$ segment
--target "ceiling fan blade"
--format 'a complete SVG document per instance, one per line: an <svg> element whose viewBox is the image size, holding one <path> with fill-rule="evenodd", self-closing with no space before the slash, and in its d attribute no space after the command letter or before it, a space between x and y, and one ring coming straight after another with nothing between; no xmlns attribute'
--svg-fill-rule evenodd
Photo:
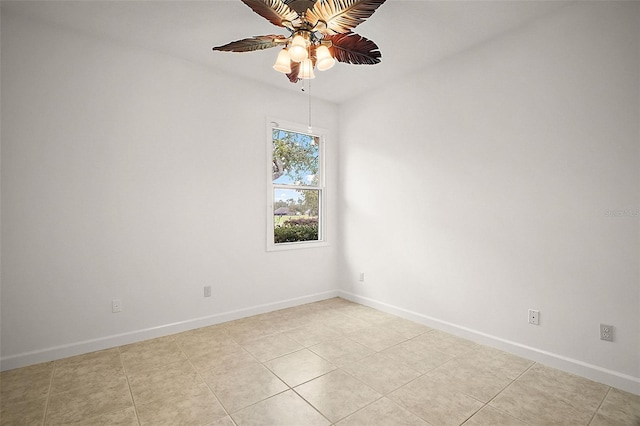
<svg viewBox="0 0 640 426"><path fill-rule="evenodd" d="M379 6L383 4L386 0L317 0L313 8L306 11L306 19L312 26L316 25L318 21L324 21L326 24L326 34L332 35L348 33L355 27L371 16Z"/></svg>
<svg viewBox="0 0 640 426"><path fill-rule="evenodd" d="M240 40L234 41L222 46L218 46L213 48L214 51L243 52L248 52L280 46L287 42L288 38L281 35L267 35L263 36L256 36Z"/></svg>
<svg viewBox="0 0 640 426"><path fill-rule="evenodd" d="M333 45L329 48L333 57L338 61L351 64L361 64L372 65L380 63L382 55L377 45L372 41L355 33L328 35L324 38L331 41Z"/></svg>
<svg viewBox="0 0 640 426"><path fill-rule="evenodd" d="M289 7L286 3L281 0L240 0L248 6L255 12L269 21L273 24L280 27L289 26L284 24L286 22L292 23L296 25L300 24L299 14Z"/></svg>
<svg viewBox="0 0 640 426"><path fill-rule="evenodd" d="M298 62L291 61L291 72L286 74L286 75L291 83L296 83L301 80L298 76L299 74L300 67L300 63Z"/></svg>

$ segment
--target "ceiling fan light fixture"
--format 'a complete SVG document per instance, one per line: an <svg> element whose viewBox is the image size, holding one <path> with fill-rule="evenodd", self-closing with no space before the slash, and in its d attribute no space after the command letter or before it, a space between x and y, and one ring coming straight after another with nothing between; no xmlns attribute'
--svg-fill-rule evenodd
<svg viewBox="0 0 640 426"><path fill-rule="evenodd" d="M213 51L238 52L250 52L277 47L283 48L273 66L275 70L285 74L289 81L294 84L303 79L315 79L314 68L323 71L330 69L338 62L357 65L372 65L380 63L382 55L377 45L372 41L351 30L369 18L386 0L239 0L277 27L287 28L289 36L278 34L255 36L238 40L219 46L213 47Z"/></svg>
<svg viewBox="0 0 640 426"><path fill-rule="evenodd" d="M311 60L312 59L304 59L300 64L299 78L304 79L314 79L315 77L313 70L313 64Z"/></svg>
<svg viewBox="0 0 640 426"><path fill-rule="evenodd" d="M316 66L318 70L323 71L327 70L331 68L335 65L335 59L331 55L328 47L324 45L319 45L316 50L316 57L317 59Z"/></svg>
<svg viewBox="0 0 640 426"><path fill-rule="evenodd" d="M282 49L279 54L273 67L276 71L287 74L291 72L291 60L290 55L287 49Z"/></svg>
<svg viewBox="0 0 640 426"><path fill-rule="evenodd" d="M289 48L289 52L291 59L295 62L301 62L308 58L308 48L310 44L310 34L305 31L300 31L295 34L292 40L291 44Z"/></svg>

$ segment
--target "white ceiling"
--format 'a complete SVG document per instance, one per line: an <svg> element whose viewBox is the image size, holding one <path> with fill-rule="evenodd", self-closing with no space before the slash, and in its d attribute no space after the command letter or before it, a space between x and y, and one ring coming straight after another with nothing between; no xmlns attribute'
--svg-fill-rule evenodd
<svg viewBox="0 0 640 426"><path fill-rule="evenodd" d="M246 53L213 52L211 47L251 36L269 34L287 34L286 30L274 26L238 0L172 1L51 1L2 1L2 11L17 13L83 32L156 51L288 90L300 90L300 84L291 84L285 76L271 69L278 53L277 49ZM503 0L499 1L417 0L387 0L370 19L357 27L354 31L376 42L383 55L382 62L375 66L339 64L326 72L317 72L311 86L313 96L338 103L345 101L385 82L410 77L413 72L525 24L529 21L562 7L566 2L537 0L533 1Z"/></svg>

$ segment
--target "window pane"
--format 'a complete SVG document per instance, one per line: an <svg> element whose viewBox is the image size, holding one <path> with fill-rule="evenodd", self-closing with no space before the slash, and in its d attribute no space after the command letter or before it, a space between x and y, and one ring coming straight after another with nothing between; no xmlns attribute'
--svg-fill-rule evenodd
<svg viewBox="0 0 640 426"><path fill-rule="evenodd" d="M319 232L320 190L296 189L298 190L275 188L274 193L274 243L286 243L306 241L315 241L319 240Z"/></svg>
<svg viewBox="0 0 640 426"><path fill-rule="evenodd" d="M272 180L274 184L305 186L317 186L319 182L318 170L319 168L319 137L273 128L272 133L273 149Z"/></svg>

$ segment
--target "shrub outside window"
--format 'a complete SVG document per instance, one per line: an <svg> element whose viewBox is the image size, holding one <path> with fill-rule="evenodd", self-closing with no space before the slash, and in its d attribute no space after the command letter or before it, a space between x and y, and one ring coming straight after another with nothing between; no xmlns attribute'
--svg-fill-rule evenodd
<svg viewBox="0 0 640 426"><path fill-rule="evenodd" d="M270 121L269 130L269 187L268 232L267 245L268 250L274 250L309 247L315 247L324 242L323 233L324 213L323 138L321 134L300 130L301 126L291 125L283 125Z"/></svg>

